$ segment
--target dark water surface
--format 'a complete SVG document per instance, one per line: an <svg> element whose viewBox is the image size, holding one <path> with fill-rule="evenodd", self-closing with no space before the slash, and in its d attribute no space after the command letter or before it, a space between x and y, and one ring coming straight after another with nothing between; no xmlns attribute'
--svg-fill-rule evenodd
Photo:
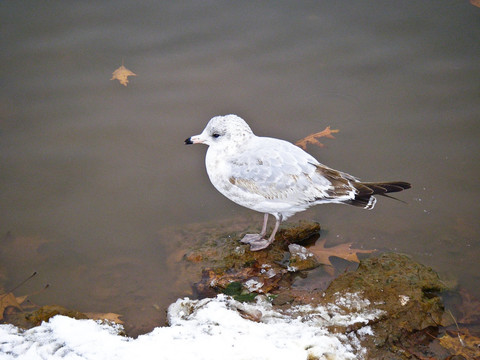
<svg viewBox="0 0 480 360"><path fill-rule="evenodd" d="M190 289L175 285L177 273L168 264L177 248L165 228L181 227L194 222L248 216L251 212L232 203L214 190L207 178L204 166L205 147L184 147L184 138L199 133L213 115L235 113L247 119L256 134L294 141L329 125L340 130L335 140L325 140L326 148L309 147L309 152L325 164L367 180L402 180L411 182L414 188L398 195L405 203L381 198L372 212L339 205L318 206L294 217L320 221L328 244L352 242L361 247L406 252L480 297L479 185L480 85L480 9L465 1L432 1L329 1L271 2L175 1L36 2L6 1L0 3L1 44L0 63L0 236L5 237L1 264L11 287L36 270L40 274L18 292L34 291L49 282L51 289L32 298L38 303L55 303L85 311L110 311L124 314L138 333L164 321L163 309L178 297L186 295ZM126 88L109 78L122 61L137 74ZM261 213L253 217L261 225Z"/></svg>

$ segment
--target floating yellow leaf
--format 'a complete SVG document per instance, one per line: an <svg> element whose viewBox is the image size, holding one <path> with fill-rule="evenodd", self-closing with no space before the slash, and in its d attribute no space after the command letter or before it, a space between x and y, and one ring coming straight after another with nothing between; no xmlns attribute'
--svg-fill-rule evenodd
<svg viewBox="0 0 480 360"><path fill-rule="evenodd" d="M316 133L311 134L307 136L302 139L298 140L295 144L300 147L306 150L308 142L316 145L321 147L325 146L323 144L319 142L317 138L321 137L325 137L333 139L335 139L332 133L337 133L340 131L336 129L332 130L331 131L330 126L327 126L324 130Z"/></svg>
<svg viewBox="0 0 480 360"><path fill-rule="evenodd" d="M127 86L128 82L128 77L131 76L136 76L136 74L132 72L132 71L128 69L122 64L121 66L112 73L113 77L112 75L111 81L117 79L122 85Z"/></svg>
<svg viewBox="0 0 480 360"><path fill-rule="evenodd" d="M316 256L318 261L322 264L328 265L332 266L332 265L329 259L332 255L346 260L355 262L359 262L357 254L360 253L371 253L377 250L371 250L351 249L352 243L348 243L342 244L327 248L325 246L326 239L319 241L314 247L310 247L307 249Z"/></svg>

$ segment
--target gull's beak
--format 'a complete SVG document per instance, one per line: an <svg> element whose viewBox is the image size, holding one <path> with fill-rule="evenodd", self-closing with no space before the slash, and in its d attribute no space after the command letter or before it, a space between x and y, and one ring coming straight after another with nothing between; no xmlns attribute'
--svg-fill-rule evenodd
<svg viewBox="0 0 480 360"><path fill-rule="evenodd" d="M203 141L200 136L201 135L197 135L186 139L185 142L186 145L195 144L199 144L203 143Z"/></svg>

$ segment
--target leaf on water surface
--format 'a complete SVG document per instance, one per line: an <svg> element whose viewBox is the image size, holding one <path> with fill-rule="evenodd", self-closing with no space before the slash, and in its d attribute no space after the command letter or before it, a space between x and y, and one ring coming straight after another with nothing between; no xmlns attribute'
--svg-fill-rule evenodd
<svg viewBox="0 0 480 360"><path fill-rule="evenodd" d="M314 144L320 147L324 147L324 144L320 143L317 138L321 137L325 137L329 138L334 139L333 133L337 133L340 131L337 129L331 130L329 125L324 130L319 132L308 135L305 137L297 141L295 144L305 150L306 150L308 142L309 143Z"/></svg>
<svg viewBox="0 0 480 360"><path fill-rule="evenodd" d="M122 64L122 65L111 74L113 75L111 79L112 80L118 80L122 85L127 86L128 82L128 77L131 76L136 76L136 74L132 72L132 71L128 69Z"/></svg>
<svg viewBox="0 0 480 360"><path fill-rule="evenodd" d="M308 249L311 252L316 256L319 263L331 266L333 266L329 259L332 255L346 260L355 262L359 262L357 254L360 253L371 253L377 250L375 249L371 250L351 249L352 243L348 243L342 244L327 248L325 246L326 238Z"/></svg>

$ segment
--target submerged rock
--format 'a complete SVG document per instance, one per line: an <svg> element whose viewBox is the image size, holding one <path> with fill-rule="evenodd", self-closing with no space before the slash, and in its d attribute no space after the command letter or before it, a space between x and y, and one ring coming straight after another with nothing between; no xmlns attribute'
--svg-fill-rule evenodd
<svg viewBox="0 0 480 360"><path fill-rule="evenodd" d="M380 352L393 347L407 334L429 328L437 328L441 322L444 310L440 293L446 290L445 286L440 280L437 274L430 268L415 262L408 256L394 253L387 253L377 257L369 258L361 261L357 271L344 273L332 282L325 292L324 301L328 303L335 302L339 295L352 292L359 293L376 308L384 312L382 317L370 326L376 336L368 339L370 350ZM351 328L335 329L341 332L348 332L356 330Z"/></svg>
<svg viewBox="0 0 480 360"><path fill-rule="evenodd" d="M80 312L74 310L70 310L61 306L55 305L46 305L31 313L26 314L25 317L27 320L35 326L39 325L42 321L47 321L51 318L57 315L61 315L77 319L88 319L88 316Z"/></svg>
<svg viewBox="0 0 480 360"><path fill-rule="evenodd" d="M297 271L310 270L315 268L320 265L314 254L310 252L304 247L300 245L296 244L289 244L288 248L290 255L289 263L288 268L289 271Z"/></svg>
<svg viewBox="0 0 480 360"><path fill-rule="evenodd" d="M19 308L15 309L10 308L9 311L4 312L4 322L12 324L27 329L40 325L43 322L47 322L51 318L57 315L62 315L77 319L88 319L88 316L80 312L68 309L58 305L45 305L34 311L28 312L24 311Z"/></svg>

